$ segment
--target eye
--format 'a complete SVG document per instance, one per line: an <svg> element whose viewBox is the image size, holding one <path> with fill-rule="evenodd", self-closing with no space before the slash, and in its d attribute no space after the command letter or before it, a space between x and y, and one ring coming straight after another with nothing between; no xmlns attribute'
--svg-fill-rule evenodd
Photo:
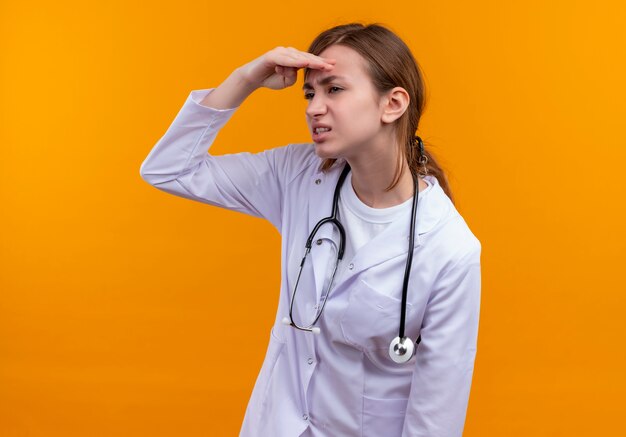
<svg viewBox="0 0 626 437"><path fill-rule="evenodd" d="M304 99L306 99L308 100L312 98L313 95L314 94L309 92L304 94ZM342 90L341 88L336 86L333 86L328 89L330 90Z"/></svg>

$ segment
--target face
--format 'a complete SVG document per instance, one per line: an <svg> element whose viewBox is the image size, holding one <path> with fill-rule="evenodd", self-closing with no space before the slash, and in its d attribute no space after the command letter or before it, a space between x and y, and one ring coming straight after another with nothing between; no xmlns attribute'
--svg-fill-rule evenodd
<svg viewBox="0 0 626 437"><path fill-rule="evenodd" d="M303 88L304 97L307 101L306 120L316 147L316 154L322 158L350 158L362 153L377 143L376 139L380 137L383 124L381 120L382 112L381 100L365 70L365 60L354 50L345 46L335 45L327 48L318 56L336 59L335 67L328 71L310 69ZM317 123L330 127L330 131L318 134L313 130Z"/></svg>

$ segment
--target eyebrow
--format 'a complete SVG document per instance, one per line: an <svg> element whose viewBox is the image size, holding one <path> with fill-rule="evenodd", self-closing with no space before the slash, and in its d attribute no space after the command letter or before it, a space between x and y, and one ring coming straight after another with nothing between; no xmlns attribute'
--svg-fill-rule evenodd
<svg viewBox="0 0 626 437"><path fill-rule="evenodd" d="M325 85L337 79L346 79L342 76L333 75L325 77L318 82L321 85ZM313 87L309 82L305 83L304 84L302 88L304 90L313 89Z"/></svg>

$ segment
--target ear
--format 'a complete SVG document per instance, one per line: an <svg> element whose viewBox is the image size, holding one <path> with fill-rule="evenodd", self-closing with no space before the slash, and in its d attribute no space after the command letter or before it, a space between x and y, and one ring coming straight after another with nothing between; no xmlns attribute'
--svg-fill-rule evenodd
<svg viewBox="0 0 626 437"><path fill-rule="evenodd" d="M410 100L409 95L403 87L395 87L384 96L381 103L381 121L384 123L391 123L393 122L402 116L408 107Z"/></svg>

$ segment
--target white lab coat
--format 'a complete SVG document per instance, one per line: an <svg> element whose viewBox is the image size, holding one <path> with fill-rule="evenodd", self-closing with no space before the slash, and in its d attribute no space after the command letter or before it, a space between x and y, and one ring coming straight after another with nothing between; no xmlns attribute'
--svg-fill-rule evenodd
<svg viewBox="0 0 626 437"><path fill-rule="evenodd" d="M352 259L345 259L345 274L336 279L318 325L322 329L319 336L280 323L289 313L289 304L308 235L319 220L330 215L334 190L344 161L340 159L326 175L319 171L320 160L311 143L297 143L256 153L246 152L214 156L206 153L220 129L238 108L219 110L197 103L214 88L192 91L171 125L141 165L140 176L156 188L178 196L267 219L282 235L281 286L275 322L269 334L267 352L248 404L240 437L267 436L460 437L463 431L472 378L477 342L481 283L480 260L481 245L434 177L426 176L433 186L425 196L419 196L414 252L409 282L406 333L413 340L422 337L415 356L405 364L394 363L388 356L389 343L399 332L401 286L406 265L410 216L397 220L356 252ZM294 312L296 320L310 321L315 313L315 306L329 279L339 237L334 227L325 224L318 233L300 279Z"/></svg>

